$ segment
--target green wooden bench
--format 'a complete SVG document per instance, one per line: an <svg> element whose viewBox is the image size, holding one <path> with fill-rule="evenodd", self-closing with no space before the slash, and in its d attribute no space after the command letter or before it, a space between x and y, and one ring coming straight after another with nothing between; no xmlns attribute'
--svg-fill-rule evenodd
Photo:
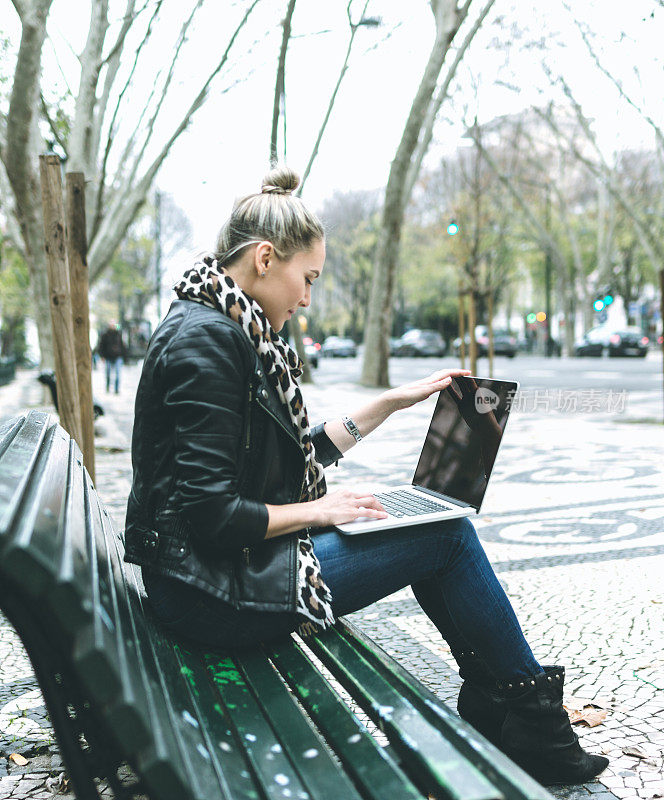
<svg viewBox="0 0 664 800"><path fill-rule="evenodd" d="M209 652L169 637L152 619L137 570L123 563L123 544L82 465L80 449L50 415L33 411L0 424L0 605L20 635L31 658L77 799L99 798L96 777L106 779L119 799L143 793L156 800L282 800L337 800L404 800L427 797L471 800L550 800L549 794L461 720L366 636L345 621L305 644L295 636L274 645L229 653ZM128 763L138 781L127 787L118 779L118 767ZM363 724L346 702L348 694L377 727Z"/></svg>

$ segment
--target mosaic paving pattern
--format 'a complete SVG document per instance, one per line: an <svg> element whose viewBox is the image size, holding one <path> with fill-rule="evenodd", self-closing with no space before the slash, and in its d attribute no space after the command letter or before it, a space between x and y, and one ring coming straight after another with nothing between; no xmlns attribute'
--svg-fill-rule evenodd
<svg viewBox="0 0 664 800"><path fill-rule="evenodd" d="M652 425L620 424L610 417L573 414L539 415L514 411L482 514L474 521L500 579L510 597L530 643L540 663L563 663L567 669L566 695L592 700L608 709L607 720L593 729L577 728L585 747L610 756L611 765L598 781L579 787L555 787L553 793L561 799L644 800L664 797L664 462L664 428ZM51 798L62 770L46 713L28 660L13 629L0 616L0 798ZM354 615L352 619L453 708L460 679L448 649L407 588ZM329 488L366 483L375 489L410 480L433 406L429 402L395 416L327 473ZM97 440L97 473L104 500L117 525L122 526L130 479L129 443L136 369L125 369L125 394L104 396L100 372L94 376L96 393L108 407L105 435ZM347 384L329 390L322 386L304 387L313 420L330 418L359 406L375 392ZM32 375L21 373L11 390L0 388L0 418L42 403L41 392ZM637 398L630 396L628 408L633 417L655 416L650 406L640 413ZM11 752L25 753L31 761L21 768L6 760Z"/></svg>

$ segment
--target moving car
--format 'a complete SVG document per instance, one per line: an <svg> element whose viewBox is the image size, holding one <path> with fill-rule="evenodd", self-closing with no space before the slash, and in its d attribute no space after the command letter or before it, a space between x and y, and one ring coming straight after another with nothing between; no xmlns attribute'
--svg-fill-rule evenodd
<svg viewBox="0 0 664 800"><path fill-rule="evenodd" d="M343 358L354 358L357 354L357 347L353 339L336 336L329 336L323 341L321 349L321 353L324 357Z"/></svg>
<svg viewBox="0 0 664 800"><path fill-rule="evenodd" d="M578 357L593 356L601 356L618 357L622 356L645 357L648 351L649 339L638 326L626 326L616 329L605 326L596 326L585 333L583 337L576 342L574 348L574 355Z"/></svg>
<svg viewBox="0 0 664 800"><path fill-rule="evenodd" d="M414 329L405 333L396 343L394 347L394 355L397 357L440 357L445 355L446 351L446 344L439 331L424 329Z"/></svg>
<svg viewBox="0 0 664 800"><path fill-rule="evenodd" d="M504 355L510 358L514 358L518 350L518 345L517 338L507 330L503 329L493 329L493 337L494 355ZM477 357L488 357L489 345L489 337L487 325L478 325L475 329L475 334L477 349ZM453 343L454 352L456 356L460 356L461 342L461 338L457 337ZM464 338L466 349L466 355L469 355L470 339L470 334L467 332Z"/></svg>

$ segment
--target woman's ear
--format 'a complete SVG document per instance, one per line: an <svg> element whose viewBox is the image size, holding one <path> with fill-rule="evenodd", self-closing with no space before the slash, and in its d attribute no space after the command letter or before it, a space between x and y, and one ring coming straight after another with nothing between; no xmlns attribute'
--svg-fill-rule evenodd
<svg viewBox="0 0 664 800"><path fill-rule="evenodd" d="M259 276L264 277L266 272L270 267L270 262L272 258L274 250L273 245L268 241L262 241L256 247L254 259L254 265Z"/></svg>

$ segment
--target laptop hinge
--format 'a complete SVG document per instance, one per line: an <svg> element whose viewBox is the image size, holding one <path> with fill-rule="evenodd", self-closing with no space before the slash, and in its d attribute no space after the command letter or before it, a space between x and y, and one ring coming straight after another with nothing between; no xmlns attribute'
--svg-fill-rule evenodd
<svg viewBox="0 0 664 800"><path fill-rule="evenodd" d="M456 505L464 508L471 507L478 511L480 509L473 505L452 497L422 486L416 484L412 484L413 488L436 497L437 498L447 502L450 502Z"/></svg>

